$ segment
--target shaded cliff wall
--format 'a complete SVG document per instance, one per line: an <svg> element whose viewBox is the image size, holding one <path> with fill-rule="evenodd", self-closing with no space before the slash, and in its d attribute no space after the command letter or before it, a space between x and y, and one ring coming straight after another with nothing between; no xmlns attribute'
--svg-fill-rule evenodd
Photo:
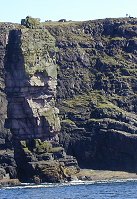
<svg viewBox="0 0 137 199"><path fill-rule="evenodd" d="M7 97L5 91L5 62L6 46L8 42L8 39L9 31L15 28L16 26L15 24L7 23L1 23L0 26L0 181L3 177L12 178L16 178L16 167L17 167L16 163L14 159L14 154L12 142L12 134L10 130L10 129L5 128L5 121L7 118L7 106L8 102L7 101Z"/></svg>
<svg viewBox="0 0 137 199"><path fill-rule="evenodd" d="M7 102L5 92L5 75L4 64L4 60L6 48L6 46L8 38L8 34L9 30L8 31L4 25L0 27L1 34L0 35L0 103L0 111L1 109L0 116L0 148L6 148L5 142L8 141L8 137L10 137L10 132L9 130L4 128L5 122L6 117L7 119Z"/></svg>

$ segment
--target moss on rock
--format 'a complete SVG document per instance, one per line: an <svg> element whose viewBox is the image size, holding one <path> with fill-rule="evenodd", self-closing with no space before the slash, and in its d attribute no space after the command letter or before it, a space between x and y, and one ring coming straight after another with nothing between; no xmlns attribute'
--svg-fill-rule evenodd
<svg viewBox="0 0 137 199"><path fill-rule="evenodd" d="M21 45L22 53L24 57L24 62L25 68L27 73L31 76L38 72L42 72L45 73L45 76L51 76L54 80L57 76L57 71L56 73L57 68L56 63L56 54L57 50L55 38L46 30L36 29L37 30L24 29L23 31L22 29L21 42L22 42Z"/></svg>
<svg viewBox="0 0 137 199"><path fill-rule="evenodd" d="M52 144L49 142L46 141L42 142L36 146L36 151L37 153L50 152L51 148L52 148Z"/></svg>

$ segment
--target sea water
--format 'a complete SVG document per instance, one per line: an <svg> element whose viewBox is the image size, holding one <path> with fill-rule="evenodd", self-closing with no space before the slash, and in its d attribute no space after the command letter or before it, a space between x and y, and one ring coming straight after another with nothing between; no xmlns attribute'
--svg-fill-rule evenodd
<svg viewBox="0 0 137 199"><path fill-rule="evenodd" d="M36 185L29 185L25 186L1 188L0 191L0 199L108 199L112 198L119 199L131 199L129 198L136 199L137 197L137 181L133 180L129 180L125 181L120 180L118 181L112 181L106 182L108 181L92 182L74 182L63 184L49 184L34 186Z"/></svg>

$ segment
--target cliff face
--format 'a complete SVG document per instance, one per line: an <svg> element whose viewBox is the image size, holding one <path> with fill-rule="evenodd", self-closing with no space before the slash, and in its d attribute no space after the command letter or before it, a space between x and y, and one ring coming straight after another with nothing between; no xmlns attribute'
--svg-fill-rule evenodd
<svg viewBox="0 0 137 199"><path fill-rule="evenodd" d="M22 180L27 180L39 178L38 180L55 182L74 175L78 170L76 158L81 167L100 169L105 169L137 171L137 146L136 148L137 130L137 98L136 93L137 89L137 78L136 74L137 64L137 20L133 18L126 18L124 19L110 19L82 22L46 22L35 27L35 23L28 28L14 24L1 24L0 29L0 81L1 111L0 120L1 124L0 129L0 151L1 155L0 160L1 167L0 176L5 176L4 172L9 173L11 178L19 177ZM15 172L18 167L18 173Z"/></svg>
<svg viewBox="0 0 137 199"><path fill-rule="evenodd" d="M15 178L16 176L16 170L17 166L15 161L14 158L14 152L12 146L12 135L10 129L5 128L5 121L7 118L7 106L8 102L7 101L7 97L5 91L5 62L6 46L8 42L8 39L9 31L15 28L16 25L7 23L3 24L0 24L0 180L4 177L11 178Z"/></svg>
<svg viewBox="0 0 137 199"><path fill-rule="evenodd" d="M14 150L14 158L18 173L14 172L15 173L14 177L18 177L22 180L28 181L35 181L35 176L38 177L39 181L44 181L55 182L67 178L69 171L65 172L69 166L74 168L74 174L77 169L77 162L73 157L67 156L63 148L59 146L57 133L58 134L60 130L60 120L58 116L59 111L55 106L56 95L57 75L56 53L57 49L55 46L55 39L47 30L39 29L34 30L21 27L20 28L16 27L16 29L10 31L7 37L8 38L4 64L5 76L5 89L7 100L7 117L4 124L5 128L10 130L12 137L10 141ZM4 165L2 169L6 169Z"/></svg>
<svg viewBox="0 0 137 199"><path fill-rule="evenodd" d="M0 102L1 100L0 107L1 112L0 115L0 147L1 149L7 147L7 144L5 145L6 140L8 143L8 138L10 138L10 131L4 128L5 120L7 117L7 101L5 91L5 75L4 62L6 50L6 45L8 41L8 37L9 31L10 29L14 28L14 25L4 24L5 25L1 25L0 30L1 30L0 39Z"/></svg>
<svg viewBox="0 0 137 199"><path fill-rule="evenodd" d="M137 44L136 40L137 32L137 19L127 18L125 19L111 19L101 20L79 23L72 23L60 26L48 27L49 30L56 39L59 50L57 57L57 62L59 66L58 77L57 99L61 117L62 121L62 128L60 138L68 153L75 156L82 167L101 169L123 170L136 171L137 160L136 151L136 145L137 119L136 114L137 108L136 104L137 100L136 93L136 85L137 81L136 77L137 57Z"/></svg>

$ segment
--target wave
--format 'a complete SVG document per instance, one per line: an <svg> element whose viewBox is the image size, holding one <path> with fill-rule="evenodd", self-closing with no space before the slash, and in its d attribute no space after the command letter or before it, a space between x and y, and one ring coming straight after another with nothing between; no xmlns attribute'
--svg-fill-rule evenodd
<svg viewBox="0 0 137 199"><path fill-rule="evenodd" d="M103 180L96 180L86 181L76 180L68 182L60 183L43 183L38 185L30 183L22 183L21 185L12 187L4 187L0 188L1 189L25 189L40 188L53 188L65 186L70 186L85 185L101 184L114 183L120 183L133 182L137 182L137 179L133 179L132 178L128 179L119 179Z"/></svg>

